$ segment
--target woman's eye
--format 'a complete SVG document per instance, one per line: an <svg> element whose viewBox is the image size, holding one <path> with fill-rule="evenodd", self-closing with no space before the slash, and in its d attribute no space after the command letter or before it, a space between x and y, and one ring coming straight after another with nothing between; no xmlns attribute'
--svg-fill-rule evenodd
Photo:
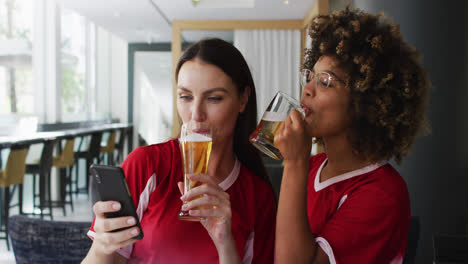
<svg viewBox="0 0 468 264"><path fill-rule="evenodd" d="M329 83L330 85L330 81L328 76L319 76L319 82L322 87L326 87L325 88L330 86Z"/></svg>
<svg viewBox="0 0 468 264"><path fill-rule="evenodd" d="M191 96L187 95L179 95L179 99L186 101L190 100L193 98Z"/></svg>
<svg viewBox="0 0 468 264"><path fill-rule="evenodd" d="M214 97L208 97L208 100L215 102L218 102L222 100L224 98L220 97L212 96Z"/></svg>

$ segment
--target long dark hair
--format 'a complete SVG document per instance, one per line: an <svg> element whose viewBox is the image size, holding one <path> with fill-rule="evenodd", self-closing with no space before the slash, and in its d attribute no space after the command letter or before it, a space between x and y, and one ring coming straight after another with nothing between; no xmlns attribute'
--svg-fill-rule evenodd
<svg viewBox="0 0 468 264"><path fill-rule="evenodd" d="M246 61L238 49L231 44L223 40L215 38L211 38L202 40L188 47L179 60L176 68L175 77L177 82L180 69L185 62L190 61L196 58L208 63L216 66L229 76L236 86L239 94L241 94L245 91L246 87L250 87L249 99L244 112L239 114L235 126L233 146L234 153L242 164L251 170L271 186L271 182L264 166L263 161L257 151L249 142L249 136L256 127L257 108L255 87L252 76Z"/></svg>

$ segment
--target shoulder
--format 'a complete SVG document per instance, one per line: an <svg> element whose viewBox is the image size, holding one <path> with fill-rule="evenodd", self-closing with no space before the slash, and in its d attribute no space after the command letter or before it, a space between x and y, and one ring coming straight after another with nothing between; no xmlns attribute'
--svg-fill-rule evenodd
<svg viewBox="0 0 468 264"><path fill-rule="evenodd" d="M406 183L399 173L391 164L387 163L379 168L372 172L369 178L374 184L370 185L370 186L387 193L392 196L397 195L403 193L401 192L407 193L407 187Z"/></svg>
<svg viewBox="0 0 468 264"><path fill-rule="evenodd" d="M406 183L399 173L388 163L365 175L361 176L353 185L353 193L358 194L367 203L373 203L395 207L409 207L409 195Z"/></svg>
<svg viewBox="0 0 468 264"><path fill-rule="evenodd" d="M139 147L132 151L124 161L121 166L126 173L130 173L136 171L140 174L152 174L156 170L162 167L170 167L174 160L175 159L180 159L180 154L177 140L170 140L162 143Z"/></svg>
<svg viewBox="0 0 468 264"><path fill-rule="evenodd" d="M179 144L177 139L173 139L168 141L160 143L137 148L136 150L140 149L141 152L145 152L150 155L161 154L167 154L175 152L179 150Z"/></svg>
<svg viewBox="0 0 468 264"><path fill-rule="evenodd" d="M178 140L174 139L162 143L154 144L146 146L138 147L130 153L128 157L126 158L126 162L131 161L138 160L142 161L145 160L156 159L162 156L166 156L178 152L179 147L178 146Z"/></svg>

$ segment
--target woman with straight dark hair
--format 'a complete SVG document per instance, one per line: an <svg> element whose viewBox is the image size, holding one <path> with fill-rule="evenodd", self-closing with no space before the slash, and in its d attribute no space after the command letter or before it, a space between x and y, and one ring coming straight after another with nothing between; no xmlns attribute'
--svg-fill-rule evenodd
<svg viewBox="0 0 468 264"><path fill-rule="evenodd" d="M246 61L234 46L220 39L205 39L191 46L184 52L176 67L177 95L177 109L183 123L193 122L209 125L212 131L212 146L207 174L192 175L190 179L205 183L180 196L182 192L183 169L178 139L174 139L163 143L138 148L129 155L122 165L145 237L139 241L132 239L138 232L136 226L119 232L114 230L135 225L133 217L105 218L104 213L118 211L121 205L116 201L97 202L93 207L96 217L89 233L94 242L84 262L113 263L130 262L157 263L273 263L273 257L276 205L273 191L260 155L248 142L249 134L256 128L256 97L254 83ZM177 216L181 208L191 215L204 219L199 222L180 221Z"/></svg>

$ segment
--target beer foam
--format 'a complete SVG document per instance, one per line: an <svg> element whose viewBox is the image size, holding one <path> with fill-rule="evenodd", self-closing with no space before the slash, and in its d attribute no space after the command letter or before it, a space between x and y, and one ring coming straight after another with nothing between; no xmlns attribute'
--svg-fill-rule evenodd
<svg viewBox="0 0 468 264"><path fill-rule="evenodd" d="M194 133L194 134L187 135L186 137L182 139L183 141L188 142L207 142L212 141L211 137L206 136L201 134Z"/></svg>
<svg viewBox="0 0 468 264"><path fill-rule="evenodd" d="M288 114L287 113L275 112L266 111L263 116L262 119L262 120L274 122L280 122L285 120Z"/></svg>
<svg viewBox="0 0 468 264"><path fill-rule="evenodd" d="M262 119L262 120L274 122L281 122L285 120L287 118L288 114L289 113L279 112L274 112L266 111L263 116ZM304 110L301 108L296 108L296 110L300 112L303 118L304 118L305 114Z"/></svg>

